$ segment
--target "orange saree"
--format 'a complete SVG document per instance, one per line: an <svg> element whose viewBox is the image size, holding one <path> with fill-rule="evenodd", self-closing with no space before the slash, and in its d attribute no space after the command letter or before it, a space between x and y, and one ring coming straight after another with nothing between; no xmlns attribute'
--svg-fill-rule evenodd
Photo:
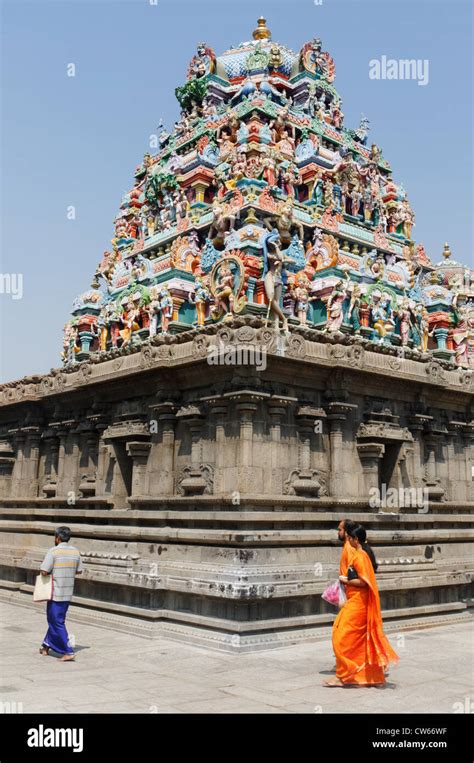
<svg viewBox="0 0 474 763"><path fill-rule="evenodd" d="M348 584L345 586L347 601L340 611L333 625L333 647L336 658L336 675L343 683L360 685L381 684L385 682L384 669L390 662L397 662L398 658L383 631L379 594L375 576L370 559L366 552L359 548L354 554L350 563L356 570L360 579L367 583L367 587L361 588Z"/></svg>

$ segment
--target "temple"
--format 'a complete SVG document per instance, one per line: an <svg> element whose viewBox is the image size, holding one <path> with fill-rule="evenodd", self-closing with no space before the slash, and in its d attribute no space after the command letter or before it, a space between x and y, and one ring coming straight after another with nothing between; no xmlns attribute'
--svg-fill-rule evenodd
<svg viewBox="0 0 474 763"><path fill-rule="evenodd" d="M61 368L0 386L0 598L28 604L34 576L55 525L68 523L87 566L75 596L76 617L148 635L162 634L215 648L253 650L316 637L333 618L320 594L338 572L337 522L346 516L364 523L380 563L378 576L385 619L397 625L468 617L471 603L473 475L474 271L454 260L448 244L434 262L413 236L415 217L407 194L378 145L368 143L369 120L363 116L355 130L345 126L341 98L334 86L335 63L316 37L296 52L272 40L264 18L259 19L252 39L219 55L201 42L189 64L186 82L175 91L182 112L170 131L161 125L154 152L144 155L115 218L111 250L103 253L89 289L76 298L64 334Z"/></svg>

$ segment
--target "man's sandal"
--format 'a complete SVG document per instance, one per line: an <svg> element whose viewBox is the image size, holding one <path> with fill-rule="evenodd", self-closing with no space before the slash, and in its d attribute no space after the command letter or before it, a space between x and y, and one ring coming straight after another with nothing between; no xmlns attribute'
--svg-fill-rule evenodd
<svg viewBox="0 0 474 763"><path fill-rule="evenodd" d="M39 652L40 654L44 656L49 656L49 647L41 646L40 645Z"/></svg>

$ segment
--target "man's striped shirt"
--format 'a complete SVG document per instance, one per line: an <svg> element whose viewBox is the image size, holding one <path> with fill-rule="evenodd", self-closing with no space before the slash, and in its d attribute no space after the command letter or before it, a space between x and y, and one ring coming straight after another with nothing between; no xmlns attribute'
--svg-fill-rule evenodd
<svg viewBox="0 0 474 763"><path fill-rule="evenodd" d="M46 554L40 569L46 572L53 574L53 600L62 602L71 600L73 593L75 574L84 570L80 553L75 547L66 543L62 542L50 549Z"/></svg>

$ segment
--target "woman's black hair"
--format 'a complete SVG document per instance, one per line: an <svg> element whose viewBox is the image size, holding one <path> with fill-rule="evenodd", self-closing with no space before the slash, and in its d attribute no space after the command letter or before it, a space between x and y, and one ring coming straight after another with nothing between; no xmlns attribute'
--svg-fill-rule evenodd
<svg viewBox="0 0 474 763"><path fill-rule="evenodd" d="M347 534L351 537L357 539L361 545L362 549L366 552L369 557L371 561L374 572L376 572L378 567L375 555L370 545L366 542L367 534L365 528L359 524L346 530Z"/></svg>

